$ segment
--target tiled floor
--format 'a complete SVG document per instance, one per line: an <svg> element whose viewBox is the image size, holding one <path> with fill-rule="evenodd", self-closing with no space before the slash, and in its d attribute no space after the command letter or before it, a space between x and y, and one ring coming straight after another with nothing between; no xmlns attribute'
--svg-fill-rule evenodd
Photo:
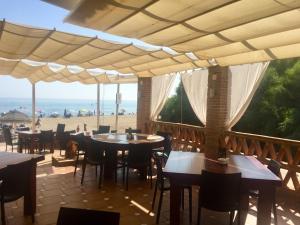
<svg viewBox="0 0 300 225"><path fill-rule="evenodd" d="M134 171L130 174L129 187L129 191L125 191L121 179L121 174L117 184L113 181L104 181L102 189L98 189L96 177L94 168L88 167L83 186L80 185L81 172L80 169L75 177L73 175L74 167L51 167L51 154L46 154L46 160L39 163L37 171L37 207L36 220L35 224L40 225L48 225L56 224L59 208L63 206L96 209L121 212L121 219L120 224L125 225L136 225L155 224L155 213L150 212L153 190L150 189L150 183L139 180L137 175ZM290 195L285 192L278 191L278 221L280 225L291 224L300 224L300 197L294 194ZM7 224L21 225L26 224L31 224L31 218L23 218L23 199L16 202L6 204L6 212ZM216 224L228 224L228 214L211 212L204 209L202 224L207 224L211 225ZM169 224L169 194L164 195L160 224ZM256 224L255 202L251 199L251 207L247 219L247 225ZM193 191L193 224L196 224L197 188L195 187ZM188 224L188 203L186 202L185 210L182 212L183 216L182 224ZM0 144L0 149L3 150L3 145Z"/></svg>

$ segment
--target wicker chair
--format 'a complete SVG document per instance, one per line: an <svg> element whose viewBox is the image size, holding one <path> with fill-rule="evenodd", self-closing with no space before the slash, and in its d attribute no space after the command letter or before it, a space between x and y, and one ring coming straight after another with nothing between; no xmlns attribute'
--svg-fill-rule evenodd
<svg viewBox="0 0 300 225"><path fill-rule="evenodd" d="M2 176L2 182L0 190L1 195L0 199L1 203L1 220L3 225L7 224L6 223L5 216L5 203L15 201L24 196L27 189L27 179L30 175L32 162L30 161L25 161L25 162L17 164L7 166L6 171ZM32 212L32 220L34 223L34 215Z"/></svg>
<svg viewBox="0 0 300 225"><path fill-rule="evenodd" d="M14 137L11 133L10 128L6 127L3 128L3 133L6 146L6 150L7 152L7 147L9 144L12 148L12 152L14 148L14 146L18 146L18 139Z"/></svg>
<svg viewBox="0 0 300 225"><path fill-rule="evenodd" d="M86 145L86 150L84 156L84 158L82 164L82 173L81 184L83 184L85 173L87 163L88 164L96 166L96 169L99 164L100 168L100 171L98 187L100 188L102 184L102 177L103 175L105 158L104 154L104 150L102 147L102 145L95 141L91 139L89 139L85 141Z"/></svg>
<svg viewBox="0 0 300 225"><path fill-rule="evenodd" d="M156 224L160 223L159 222L160 214L164 192L170 190L170 184L168 179L164 176L162 166L162 162L163 160L161 155L157 152L153 153L153 158L156 165L157 173L157 179L155 185L154 193L152 203L152 210L154 209L157 191L158 188L160 191L160 195L159 202L156 219ZM192 187L190 186L184 186L181 193L181 197L182 207L184 207L184 190L187 189L189 193L189 216L190 224L192 221Z"/></svg>
<svg viewBox="0 0 300 225"><path fill-rule="evenodd" d="M237 210L238 212L238 225L240 224L240 203L239 205L240 197L240 193L241 173L226 174L209 172L203 169L201 177L201 185L199 193L198 217L197 224L199 225L201 221L201 208L204 207L204 208L220 212L230 212L230 225L234 224L233 223L234 211Z"/></svg>

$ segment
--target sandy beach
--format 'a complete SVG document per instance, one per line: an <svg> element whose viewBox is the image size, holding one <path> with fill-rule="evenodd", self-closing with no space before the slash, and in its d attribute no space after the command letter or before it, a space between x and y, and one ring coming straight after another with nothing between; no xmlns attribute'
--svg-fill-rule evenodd
<svg viewBox="0 0 300 225"><path fill-rule="evenodd" d="M65 130L75 130L79 124L80 131L83 131L84 123L88 124L87 125L87 130L89 131L96 130L97 122L97 117L95 116L84 116L82 117L78 117L64 118L60 117L56 118L41 118L41 123L40 130L44 130L53 129L53 131L55 131L58 123L63 123L66 125ZM119 118L118 127L118 131L122 133L125 129L129 127L136 128L136 115L121 115L117 118ZM115 128L115 116L101 116L100 119L100 125L110 125L112 130L116 129Z"/></svg>

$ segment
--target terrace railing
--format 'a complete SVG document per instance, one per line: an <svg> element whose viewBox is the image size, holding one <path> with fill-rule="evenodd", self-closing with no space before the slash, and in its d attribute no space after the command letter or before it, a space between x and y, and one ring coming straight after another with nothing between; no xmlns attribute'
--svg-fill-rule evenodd
<svg viewBox="0 0 300 225"><path fill-rule="evenodd" d="M300 183L299 185L300 177L300 141L279 138L267 136L244 133L239 132L227 131L222 138L225 143L227 149L234 154L255 155L262 163L267 164L270 159L276 160L280 162L282 167L281 174L281 179L282 177L284 187L295 190L300 193Z"/></svg>
<svg viewBox="0 0 300 225"><path fill-rule="evenodd" d="M204 147L205 139L204 128L202 127L184 124L156 121L152 121L149 128L152 133L156 133L156 131L162 131L167 132L172 134L173 140L173 149L175 149L181 151L197 151L199 152L204 150L203 147Z"/></svg>
<svg viewBox="0 0 300 225"><path fill-rule="evenodd" d="M220 138L220 142L233 154L253 155L264 164L267 164L271 158L280 162L282 166L281 175L284 187L300 193L300 141L279 138L245 133L230 131L226 131ZM173 137L173 148L177 150L186 151L194 151L203 152L205 143L205 128L196 126L183 124L157 121L152 121L149 126L151 132L154 133L157 131L163 131L171 133Z"/></svg>

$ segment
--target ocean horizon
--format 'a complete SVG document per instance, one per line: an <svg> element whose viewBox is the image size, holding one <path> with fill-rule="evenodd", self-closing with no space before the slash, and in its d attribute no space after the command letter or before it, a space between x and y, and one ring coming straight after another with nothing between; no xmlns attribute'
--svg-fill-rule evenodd
<svg viewBox="0 0 300 225"><path fill-rule="evenodd" d="M36 115L42 114L44 116L49 117L51 114L56 113L60 116L63 116L65 110L73 116L77 116L78 112L81 111L86 113L89 112L93 114L97 112L97 101L94 99L56 99L36 98ZM0 97L0 113L4 113L13 110L17 110L25 113L31 117L32 111L32 102L31 98L8 98ZM137 100L122 100L119 108L119 112L124 112L124 114L129 114L136 113L137 107ZM105 115L112 115L115 111L116 106L115 104L115 100L100 100L100 114Z"/></svg>

